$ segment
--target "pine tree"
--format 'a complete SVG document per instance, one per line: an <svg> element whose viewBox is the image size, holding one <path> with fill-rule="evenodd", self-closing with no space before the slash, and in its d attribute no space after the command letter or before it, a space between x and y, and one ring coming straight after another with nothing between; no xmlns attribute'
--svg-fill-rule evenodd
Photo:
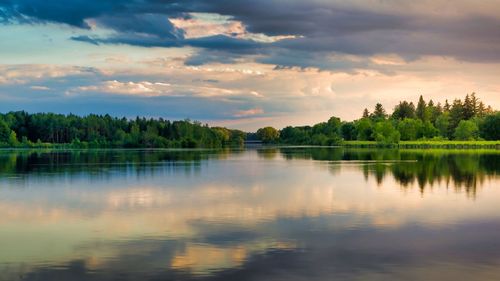
<svg viewBox="0 0 500 281"><path fill-rule="evenodd" d="M408 103L407 101L401 101L394 109L394 110L392 114L392 118L402 120L406 118L415 118L415 107L413 103L412 102Z"/></svg>
<svg viewBox="0 0 500 281"><path fill-rule="evenodd" d="M460 121L464 119L464 107L462 101L459 99L455 99L452 106L451 105L450 114L450 131L453 132L458 125Z"/></svg>
<svg viewBox="0 0 500 281"><path fill-rule="evenodd" d="M438 102L437 107L436 105L436 109L439 113L440 114L444 113L443 112L443 109L441 103Z"/></svg>
<svg viewBox="0 0 500 281"><path fill-rule="evenodd" d="M424 121L429 118L426 118L426 103L424 100L422 95L421 95L418 102L416 110L416 114L417 118L422 119L420 120Z"/></svg>
<svg viewBox="0 0 500 281"><path fill-rule="evenodd" d="M475 110L473 103L469 95L470 94L467 94L464 101L463 106L463 119L467 120L471 119L474 116Z"/></svg>
<svg viewBox="0 0 500 281"><path fill-rule="evenodd" d="M484 116L486 112L486 108L483 102L481 101L480 101L477 108L477 116L482 117Z"/></svg>
<svg viewBox="0 0 500 281"><path fill-rule="evenodd" d="M434 102L431 100L430 100L426 109L426 118L433 124L435 124L436 120L442 113L442 109L440 103L439 105L439 102L437 106L434 106Z"/></svg>
<svg viewBox="0 0 500 281"><path fill-rule="evenodd" d="M446 98L445 102L445 106L444 104L443 111L445 112L449 112L450 110L450 106L448 101Z"/></svg>
<svg viewBox="0 0 500 281"><path fill-rule="evenodd" d="M365 108L363 112L362 118L369 118L370 114L367 108Z"/></svg>
<svg viewBox="0 0 500 281"><path fill-rule="evenodd" d="M492 109L491 105L488 105L488 106L485 111L485 115L493 114L494 112L493 107Z"/></svg>
<svg viewBox="0 0 500 281"><path fill-rule="evenodd" d="M387 116L386 112L381 103L377 103L376 105L373 113L372 116L375 120L382 120L386 118Z"/></svg>
<svg viewBox="0 0 500 281"><path fill-rule="evenodd" d="M475 93L474 91L471 95L471 101L474 111L474 116L478 115L478 111L479 103L480 102L479 98L477 98Z"/></svg>

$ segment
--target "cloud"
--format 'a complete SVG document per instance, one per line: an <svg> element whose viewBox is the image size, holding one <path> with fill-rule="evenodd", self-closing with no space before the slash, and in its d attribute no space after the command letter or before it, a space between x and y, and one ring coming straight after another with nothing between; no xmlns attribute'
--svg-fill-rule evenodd
<svg viewBox="0 0 500 281"><path fill-rule="evenodd" d="M366 58L376 55L397 55L408 61L427 56L443 56L465 61L480 62L500 61L500 11L495 0L487 0L478 5L471 5L469 1L461 0L451 2L442 0L416 4L398 0L383 1L361 0L347 2L314 0L306 2L291 0L245 0L236 2L225 0L176 1L136 0L129 1L119 0L87 1L73 0L64 5L55 0L32 0L28 1L13 0L0 2L0 16L6 21L54 22L91 30L91 35L74 35L74 40L95 44L122 44L147 47L196 47L204 50L187 62L193 65L199 65L216 61L231 64L238 58L259 55L260 62L284 66L313 67L321 69L337 71L340 65L335 59L323 61L317 58L335 55L354 55ZM102 28L112 32L103 36ZM347 69L359 66L346 65Z"/></svg>
<svg viewBox="0 0 500 281"><path fill-rule="evenodd" d="M262 44L253 40L247 39L242 39L230 37L223 35L216 35L207 37L184 39L161 38L156 36L150 36L138 33L121 33L103 38L96 36L89 36L85 35L81 36L75 36L71 38L72 40L90 43L95 45L104 44L121 44L145 47L182 47L186 46L210 49L215 50L220 50L235 54L251 54L256 53L258 48L262 47Z"/></svg>
<svg viewBox="0 0 500 281"><path fill-rule="evenodd" d="M0 2L0 6L3 10L3 18L9 20L22 20L34 22L51 22L62 23L81 28L91 28L84 20L124 9L128 1L123 0L113 1L111 0L97 1L73 0L63 5L57 0L40 1L35 0L21 1L14 1L6 0Z"/></svg>
<svg viewBox="0 0 500 281"><path fill-rule="evenodd" d="M183 30L187 38L197 38L217 35L236 36L241 36L245 34L246 30L242 23L237 21L233 21L230 17L213 14L202 14L190 13L188 17L174 18L170 20L176 27Z"/></svg>
<svg viewBox="0 0 500 281"><path fill-rule="evenodd" d="M51 79L55 79L63 77L95 75L99 72L96 68L89 67L69 66L40 65L25 64L27 65L0 65L0 84L24 84L38 80Z"/></svg>
<svg viewBox="0 0 500 281"><path fill-rule="evenodd" d="M247 117L251 116L260 115L264 113L264 111L260 108L251 108L253 109L244 110L240 110L234 113L233 116L236 117Z"/></svg>
<svg viewBox="0 0 500 281"><path fill-rule="evenodd" d="M115 94L128 95L153 96L158 96L170 93L170 84L157 82L153 83L145 81L139 82L122 82L115 80L111 81L104 81L101 85L97 86L94 85L90 86L81 86L74 89L69 90L70 94L72 91L85 92L98 92Z"/></svg>
<svg viewBox="0 0 500 281"><path fill-rule="evenodd" d="M136 35L140 35L145 37L150 36L160 39L184 39L184 31L175 27L168 18L167 16L159 14L137 14L139 15L121 14L123 15L103 16L95 19L96 24L113 30L117 32Z"/></svg>
<svg viewBox="0 0 500 281"><path fill-rule="evenodd" d="M45 86L38 86L36 85L34 86L29 87L34 90L46 91L51 89Z"/></svg>

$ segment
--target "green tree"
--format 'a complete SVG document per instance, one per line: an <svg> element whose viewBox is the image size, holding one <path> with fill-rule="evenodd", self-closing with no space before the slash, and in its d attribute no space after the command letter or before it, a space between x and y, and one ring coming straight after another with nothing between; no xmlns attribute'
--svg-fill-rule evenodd
<svg viewBox="0 0 500 281"><path fill-rule="evenodd" d="M447 99L446 98L445 103L443 107L443 111L445 112L449 112L451 108L451 107Z"/></svg>
<svg viewBox="0 0 500 281"><path fill-rule="evenodd" d="M370 114L367 108L365 108L362 115L362 118L367 118L371 115Z"/></svg>
<svg viewBox="0 0 500 281"><path fill-rule="evenodd" d="M19 145L19 140L18 142L16 134L15 132L11 130L10 135L9 133L8 143L9 145L14 147L15 146Z"/></svg>
<svg viewBox="0 0 500 281"><path fill-rule="evenodd" d="M246 135L243 131L237 130L232 130L230 131L231 135L230 140L230 144L234 146L242 146L244 143L246 139Z"/></svg>
<svg viewBox="0 0 500 281"><path fill-rule="evenodd" d="M358 134L357 137L358 140L373 140L372 134L373 134L373 127L371 120L367 118L362 118L355 123L356 130Z"/></svg>
<svg viewBox="0 0 500 281"><path fill-rule="evenodd" d="M454 132L460 121L464 119L463 106L462 101L459 99L455 99L451 108L449 112L450 120L449 124L450 124L449 132Z"/></svg>
<svg viewBox="0 0 500 281"><path fill-rule="evenodd" d="M422 122L420 119L411 119L407 118L399 123L397 128L401 135L401 140L413 140L423 138L432 138L438 135L439 133L438 129L435 128L433 124L429 121Z"/></svg>
<svg viewBox="0 0 500 281"><path fill-rule="evenodd" d="M454 135L455 139L460 140L472 140L477 139L479 131L477 124L474 121L470 120L461 120L455 131Z"/></svg>
<svg viewBox="0 0 500 281"><path fill-rule="evenodd" d="M427 106L426 111L426 117L427 115L429 122L430 120L432 124L435 124L437 117L442 114L442 109L440 103L439 105L439 102L437 106L435 106L432 100L430 100Z"/></svg>
<svg viewBox="0 0 500 281"><path fill-rule="evenodd" d="M485 139L488 140L500 140L500 112L497 112L497 113L486 116L480 126L480 136Z"/></svg>
<svg viewBox="0 0 500 281"><path fill-rule="evenodd" d="M340 118L333 116L328 121L324 130L324 134L331 138L332 137L339 137L341 122Z"/></svg>
<svg viewBox="0 0 500 281"><path fill-rule="evenodd" d="M303 127L295 127L289 126L280 131L280 139L283 143L292 144L308 144L310 141L309 137L307 133Z"/></svg>
<svg viewBox="0 0 500 281"><path fill-rule="evenodd" d="M427 138L427 139L435 137L439 135L439 131L430 121L426 121L421 123L420 131L418 135L419 135L419 137Z"/></svg>
<svg viewBox="0 0 500 281"><path fill-rule="evenodd" d="M130 129L130 133L126 136L125 145L128 147L140 147L141 143L140 144L141 134L140 128L138 124L133 124Z"/></svg>
<svg viewBox="0 0 500 281"><path fill-rule="evenodd" d="M450 138L451 136L449 129L450 129L450 121L449 112L444 112L444 113L437 117L435 124L436 124L436 128L437 128L441 136L445 138Z"/></svg>
<svg viewBox="0 0 500 281"><path fill-rule="evenodd" d="M231 132L229 129L221 127L215 127L217 128L213 128L213 130L218 140L222 143L226 143L230 141L231 137Z"/></svg>
<svg viewBox="0 0 500 281"><path fill-rule="evenodd" d="M357 133L356 128L353 122L343 122L340 129L342 138L345 140L355 140L357 136Z"/></svg>
<svg viewBox="0 0 500 281"><path fill-rule="evenodd" d="M477 111L477 116L481 117L485 117L484 116L486 112L486 108L483 102L481 100L478 104Z"/></svg>
<svg viewBox="0 0 500 281"><path fill-rule="evenodd" d="M422 95L420 95L416 110L416 117L421 120L424 121L428 120L428 117L426 113L426 103L424 100Z"/></svg>
<svg viewBox="0 0 500 281"><path fill-rule="evenodd" d="M407 141L408 140L415 140L417 137L418 126L418 122L414 119L408 118L406 118L400 122L399 123L397 127L398 131L400 132L400 136L401 140Z"/></svg>
<svg viewBox="0 0 500 281"><path fill-rule="evenodd" d="M265 143L274 143L278 140L280 136L279 131L272 127L263 127L265 128L261 128L257 131L257 135L260 140Z"/></svg>
<svg viewBox="0 0 500 281"><path fill-rule="evenodd" d="M373 133L373 137L378 143L387 144L395 144L399 143L400 139L400 133L395 129L390 121L380 121L382 122L377 122L374 127Z"/></svg>
<svg viewBox="0 0 500 281"><path fill-rule="evenodd" d="M384 120L387 118L387 114L381 103L377 103L374 109L374 111L372 115L371 116L374 120L378 121L380 120Z"/></svg>
<svg viewBox="0 0 500 281"><path fill-rule="evenodd" d="M473 110L473 116L478 116L479 105L480 101L479 98L476 97L476 93L474 92L473 92L470 97Z"/></svg>
<svg viewBox="0 0 500 281"><path fill-rule="evenodd" d="M317 133L319 134L314 134L312 138L312 144L315 145L328 145L328 137L325 135L321 133Z"/></svg>
<svg viewBox="0 0 500 281"><path fill-rule="evenodd" d="M145 147L153 148L154 147L162 147L161 143L162 143L161 137L158 135L158 131L157 127L152 124L148 125L147 126L147 130L143 132L142 137L142 143L143 143Z"/></svg>
<svg viewBox="0 0 500 281"><path fill-rule="evenodd" d="M0 143L8 143L11 134L11 130L7 124L6 122L1 119L0 120Z"/></svg>
<svg viewBox="0 0 500 281"><path fill-rule="evenodd" d="M464 120L468 120L474 117L476 113L476 105L474 104L474 100L467 94L464 101L462 109L462 116ZM475 94L473 98L475 99Z"/></svg>
<svg viewBox="0 0 500 281"><path fill-rule="evenodd" d="M402 120L406 118L415 118L415 107L412 102L408 103L407 101L402 101L395 107L392 116L393 119L397 119Z"/></svg>

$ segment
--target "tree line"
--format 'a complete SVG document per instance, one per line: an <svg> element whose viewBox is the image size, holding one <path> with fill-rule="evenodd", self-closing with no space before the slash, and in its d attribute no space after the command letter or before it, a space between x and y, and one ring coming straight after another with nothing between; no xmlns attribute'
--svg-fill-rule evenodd
<svg viewBox="0 0 500 281"><path fill-rule="evenodd" d="M279 130L272 127L265 127L251 133L219 127L210 127L206 124L191 120L170 121L162 118L156 119L137 118L131 119L91 114L83 117L71 114L37 113L33 114L23 111L0 114L0 147L45 147L62 145L77 148L115 147L134 148L216 148L228 146L241 146L246 139L257 139L267 143L275 143L299 145L338 145L345 141L374 141L381 144L394 144L400 141L419 140L500 140L500 113L487 106L472 93L463 100L455 99L451 104L446 100L444 104L435 103L430 99L427 103L421 95L415 107L414 102L400 101L389 115L380 103L376 104L372 112L365 108L360 119L348 122L332 116L328 121L309 126L289 126Z"/></svg>
<svg viewBox="0 0 500 281"><path fill-rule="evenodd" d="M136 148L196 148L200 147L215 148L233 145L242 145L246 137L246 133L238 130L232 130L221 127L210 127L199 122L187 120L171 121L160 118L156 119L137 118L132 120L125 118L118 118L107 115L89 115L83 117L71 114L67 115L50 113L41 113L31 114L23 111L0 114L0 146L7 147L44 147L62 145L79 148L115 147Z"/></svg>
<svg viewBox="0 0 500 281"><path fill-rule="evenodd" d="M289 126L279 130L272 127L266 127L259 129L254 136L266 143L278 143L300 145L338 145L345 141L374 141L380 144L396 144L400 141L421 140L500 140L500 112L493 110L491 106L487 106L472 93L465 96L464 100L456 99L450 104L447 99L444 104L439 103L435 104L431 99L427 103L421 95L416 105L412 102L400 101L389 115L381 104L377 103L371 112L367 109L363 110L362 117L351 122L343 121L336 117L331 117L327 122L323 122L310 126Z"/></svg>

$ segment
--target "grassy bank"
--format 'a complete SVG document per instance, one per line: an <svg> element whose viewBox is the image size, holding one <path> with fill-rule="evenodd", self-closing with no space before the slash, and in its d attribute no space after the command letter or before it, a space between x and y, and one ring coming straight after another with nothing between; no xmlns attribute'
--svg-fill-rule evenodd
<svg viewBox="0 0 500 281"><path fill-rule="evenodd" d="M440 141L422 140L417 141L402 141L398 144L381 144L374 141L344 141L342 146L349 147L383 147L406 148L416 148L420 149L435 148L460 149L480 149L487 148L500 149L500 141L450 141L446 140Z"/></svg>

